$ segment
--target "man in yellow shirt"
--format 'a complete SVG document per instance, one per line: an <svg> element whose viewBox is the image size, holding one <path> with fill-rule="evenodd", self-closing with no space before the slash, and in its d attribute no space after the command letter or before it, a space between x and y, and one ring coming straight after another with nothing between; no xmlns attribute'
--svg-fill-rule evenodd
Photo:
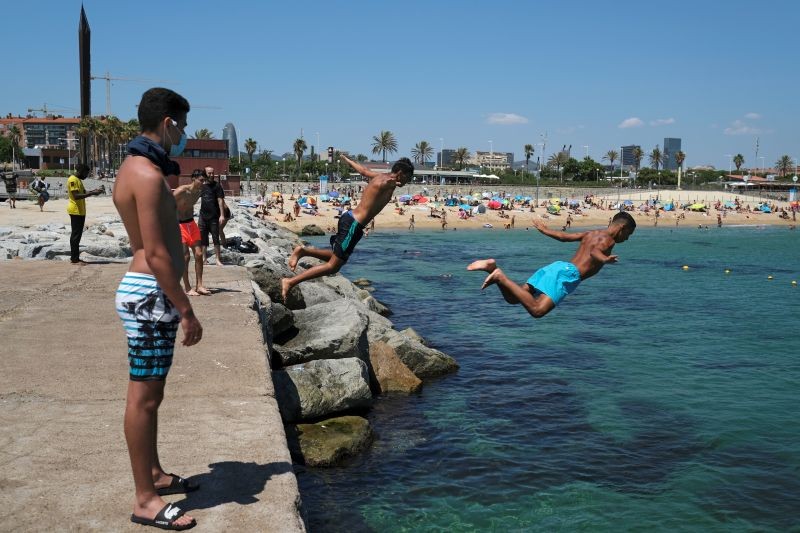
<svg viewBox="0 0 800 533"><path fill-rule="evenodd" d="M90 196L96 196L105 192L103 187L87 192L85 190L82 180L86 178L89 174L89 168L84 164L78 164L75 168L75 174L70 176L67 181L68 204L67 211L71 220L71 235L70 239L71 255L71 260L72 264L81 265L87 264L79 259L80 252L79 247L85 223L86 214L85 199Z"/></svg>

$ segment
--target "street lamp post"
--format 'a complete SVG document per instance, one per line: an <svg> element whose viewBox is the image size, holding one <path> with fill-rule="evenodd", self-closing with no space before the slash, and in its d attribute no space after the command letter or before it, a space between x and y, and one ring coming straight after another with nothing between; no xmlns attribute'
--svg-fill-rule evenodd
<svg viewBox="0 0 800 533"><path fill-rule="evenodd" d="M586 158L590 157L589 156L589 145L585 145L583 146L586 150Z"/></svg>
<svg viewBox="0 0 800 533"><path fill-rule="evenodd" d="M765 156L759 156L759 159L761 159L762 163L761 167L762 171L762 173L766 174L765 163Z"/></svg>

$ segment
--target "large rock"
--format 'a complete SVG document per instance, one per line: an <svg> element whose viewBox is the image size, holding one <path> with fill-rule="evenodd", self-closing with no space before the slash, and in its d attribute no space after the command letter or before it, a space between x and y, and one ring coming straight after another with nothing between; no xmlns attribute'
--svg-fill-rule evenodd
<svg viewBox="0 0 800 533"><path fill-rule="evenodd" d="M350 300L340 300L335 302L325 303L294 312L294 327L274 337L273 357L284 366L320 359L358 358L367 361L369 351L367 333L369 317Z"/></svg>
<svg viewBox="0 0 800 533"><path fill-rule="evenodd" d="M299 424L286 427L287 439L290 451L295 462L314 467L336 466L349 457L356 455L367 448L371 443L374 437L368 421L364 418L356 416L344 416L324 420L313 424Z"/></svg>
<svg viewBox="0 0 800 533"><path fill-rule="evenodd" d="M411 327L408 327L400 331L401 334L424 345L428 344L422 336Z"/></svg>
<svg viewBox="0 0 800 533"><path fill-rule="evenodd" d="M402 393L414 393L421 388L422 382L398 357L395 350L385 342L380 341L370 344L369 357L375 380L378 387L378 392L382 394L397 392Z"/></svg>
<svg viewBox="0 0 800 533"><path fill-rule="evenodd" d="M417 342L394 330L387 330L382 340L394 349L400 360L418 377L422 379L444 375L456 371L459 367L455 359L446 354Z"/></svg>
<svg viewBox="0 0 800 533"><path fill-rule="evenodd" d="M271 268L265 267L250 270L251 276L253 280L269 297L273 302L282 302L281 285L282 273ZM289 309L301 309L306 307L302 294L298 288L294 287L289 293L286 304Z"/></svg>
<svg viewBox="0 0 800 533"><path fill-rule="evenodd" d="M317 360L279 370L272 373L276 393L276 397L283 419L288 422L325 417L332 414L358 408L366 408L371 405L372 397L368 380L368 370L365 362L357 358Z"/></svg>
<svg viewBox="0 0 800 533"><path fill-rule="evenodd" d="M304 282L295 287L300 290L305 307L312 307L320 304L334 302L342 300L342 296L337 293L334 289L322 281L318 279Z"/></svg>
<svg viewBox="0 0 800 533"><path fill-rule="evenodd" d="M310 224L305 226L300 230L299 235L304 236L323 236L327 233L320 227L315 224Z"/></svg>

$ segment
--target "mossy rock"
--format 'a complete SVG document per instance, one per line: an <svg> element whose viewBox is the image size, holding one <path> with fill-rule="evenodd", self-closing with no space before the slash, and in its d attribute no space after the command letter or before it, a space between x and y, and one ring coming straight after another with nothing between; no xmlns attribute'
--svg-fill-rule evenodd
<svg viewBox="0 0 800 533"><path fill-rule="evenodd" d="M313 424L299 424L286 427L287 438L292 456L296 462L314 467L336 466L349 457L356 455L369 447L373 439L373 433L368 421L364 418L357 416L343 416L324 420Z"/></svg>

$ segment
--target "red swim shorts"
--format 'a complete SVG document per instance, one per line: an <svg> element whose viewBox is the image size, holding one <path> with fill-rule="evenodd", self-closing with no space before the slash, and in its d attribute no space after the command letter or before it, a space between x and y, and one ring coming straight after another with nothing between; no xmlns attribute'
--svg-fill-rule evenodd
<svg viewBox="0 0 800 533"><path fill-rule="evenodd" d="M183 243L189 246L192 246L196 244L201 240L201 236L199 228L196 222L193 219L188 221L180 223L181 239Z"/></svg>

